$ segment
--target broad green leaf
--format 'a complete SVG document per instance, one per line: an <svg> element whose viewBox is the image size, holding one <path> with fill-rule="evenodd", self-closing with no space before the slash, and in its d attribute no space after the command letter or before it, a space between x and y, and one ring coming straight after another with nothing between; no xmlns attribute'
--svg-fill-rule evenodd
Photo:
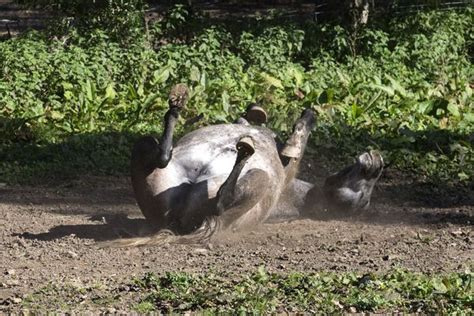
<svg viewBox="0 0 474 316"><path fill-rule="evenodd" d="M351 115L353 119L356 119L362 112L363 114L363 111L357 104L353 103L351 107Z"/></svg>
<svg viewBox="0 0 474 316"><path fill-rule="evenodd" d="M73 92L69 91L65 91L64 96L65 99L69 101L70 100L72 99L74 95Z"/></svg>
<svg viewBox="0 0 474 316"><path fill-rule="evenodd" d="M466 173L462 171L463 172L459 172L458 175L459 180L464 181L469 180L470 178L470 176L466 174Z"/></svg>
<svg viewBox="0 0 474 316"><path fill-rule="evenodd" d="M418 109L418 113L425 114L429 113L433 108L433 102L432 100L428 100L419 103L417 109Z"/></svg>
<svg viewBox="0 0 474 316"><path fill-rule="evenodd" d="M165 67L159 70L156 70L153 74L155 84L165 83L168 79L170 75L170 71L169 67Z"/></svg>
<svg viewBox="0 0 474 316"><path fill-rule="evenodd" d="M201 75L199 70L196 66L192 66L190 73L190 80L192 81L199 82L200 78Z"/></svg>
<svg viewBox="0 0 474 316"><path fill-rule="evenodd" d="M204 70L201 75L200 81L201 87L202 85L205 89L206 88L208 83L207 76L206 72Z"/></svg>
<svg viewBox="0 0 474 316"><path fill-rule="evenodd" d="M399 82L394 79L394 78L387 74L385 75L388 80L389 80L394 91L398 92L401 96L405 97L407 96L407 92L406 91Z"/></svg>
<svg viewBox="0 0 474 316"><path fill-rule="evenodd" d="M443 282L440 279L436 278L432 280L432 285L434 290L439 293L445 293L447 292L447 288Z"/></svg>
<svg viewBox="0 0 474 316"><path fill-rule="evenodd" d="M297 68L293 66L294 67L289 68L288 74L289 76L294 78L296 82L296 86L298 87L302 85L303 81L303 73Z"/></svg>
<svg viewBox="0 0 474 316"><path fill-rule="evenodd" d="M228 91L223 91L222 94L222 99L223 109L225 113L228 113L229 111L230 105L229 100L229 96L227 92Z"/></svg>
<svg viewBox="0 0 474 316"><path fill-rule="evenodd" d="M142 97L144 94L144 88L143 84L140 84L138 87L137 91L137 95L140 97Z"/></svg>
<svg viewBox="0 0 474 316"><path fill-rule="evenodd" d="M71 83L67 82L62 82L61 84L64 90L71 90L73 89L73 85Z"/></svg>
<svg viewBox="0 0 474 316"><path fill-rule="evenodd" d="M463 116L464 120L468 121L469 122L474 122L474 113L464 113Z"/></svg>
<svg viewBox="0 0 474 316"><path fill-rule="evenodd" d="M284 88L282 84L281 80L278 79L266 73L262 72L261 75L265 81L265 82L271 86L282 89Z"/></svg>
<svg viewBox="0 0 474 316"><path fill-rule="evenodd" d="M105 98L110 99L108 100L112 100L116 97L116 93L114 87L114 85L113 84L109 84L106 89L105 94Z"/></svg>
<svg viewBox="0 0 474 316"><path fill-rule="evenodd" d="M92 101L93 99L93 90L91 81L88 79L85 84L85 90L87 99Z"/></svg>
<svg viewBox="0 0 474 316"><path fill-rule="evenodd" d="M58 111L51 111L49 114L50 117L55 120L59 120L64 118L64 114Z"/></svg>
<svg viewBox="0 0 474 316"><path fill-rule="evenodd" d="M449 102L447 106L447 110L454 116L457 117L461 116L460 115L459 109L457 105L451 102Z"/></svg>
<svg viewBox="0 0 474 316"><path fill-rule="evenodd" d="M370 88L381 90L387 93L388 95L393 96L394 96L395 92L393 88L388 86L375 84L370 84L369 87L372 87Z"/></svg>

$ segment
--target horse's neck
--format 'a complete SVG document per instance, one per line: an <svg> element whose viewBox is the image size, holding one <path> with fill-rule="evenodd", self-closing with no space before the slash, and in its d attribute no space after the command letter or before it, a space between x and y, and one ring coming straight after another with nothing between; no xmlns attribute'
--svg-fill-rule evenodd
<svg viewBox="0 0 474 316"><path fill-rule="evenodd" d="M281 196L276 206L272 211L270 218L267 220L272 222L300 218L305 203L305 199L308 192L313 186L312 184L295 178L289 183L284 191Z"/></svg>

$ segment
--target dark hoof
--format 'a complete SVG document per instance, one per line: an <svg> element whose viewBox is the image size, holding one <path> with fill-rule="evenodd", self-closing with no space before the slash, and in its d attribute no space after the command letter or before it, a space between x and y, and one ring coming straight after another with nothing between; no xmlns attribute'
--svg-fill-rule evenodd
<svg viewBox="0 0 474 316"><path fill-rule="evenodd" d="M257 105L253 104L247 108L247 111L245 117L249 122L259 125L267 122L267 114L265 110L261 107Z"/></svg>
<svg viewBox="0 0 474 316"><path fill-rule="evenodd" d="M246 156L250 156L255 153L255 148L254 143L251 137L249 136L245 136L240 139L236 146L239 156L248 157Z"/></svg>
<svg viewBox="0 0 474 316"><path fill-rule="evenodd" d="M282 149L281 154L283 156L289 158L293 158L297 159L301 157L302 155L302 147L300 143L296 143L294 144L286 144L284 148Z"/></svg>
<svg viewBox="0 0 474 316"><path fill-rule="evenodd" d="M180 83L173 86L170 92L168 100L170 108L174 108L181 109L185 107L187 102L189 98L189 91L188 87L184 84Z"/></svg>

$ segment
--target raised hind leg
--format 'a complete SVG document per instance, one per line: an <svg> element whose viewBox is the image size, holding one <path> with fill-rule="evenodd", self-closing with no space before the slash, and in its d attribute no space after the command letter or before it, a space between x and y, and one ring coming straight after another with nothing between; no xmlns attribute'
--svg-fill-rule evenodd
<svg viewBox="0 0 474 316"><path fill-rule="evenodd" d="M314 116L314 112L310 109L305 109L302 113L300 118L296 122L293 128L293 132L285 143L280 151L280 159L285 169L286 177L286 184L289 184L295 176L304 153L308 139L314 124L315 119Z"/></svg>
<svg viewBox="0 0 474 316"><path fill-rule="evenodd" d="M235 121L236 124L248 125L252 124L257 125L261 125L267 122L267 114L265 110L263 108L256 104L250 104L247 108L245 113Z"/></svg>
<svg viewBox="0 0 474 316"><path fill-rule="evenodd" d="M237 143L237 156L235 164L230 174L219 190L216 197L216 214L222 229L239 226L247 226L249 222L254 220L258 221L260 217L264 217L265 207L265 197L267 193L269 178L268 174L263 170L254 168L249 170L243 175L241 174L247 161L253 154L255 150L253 142L250 137L244 137ZM247 214L251 209L255 213L250 216ZM250 218L242 221L244 215Z"/></svg>

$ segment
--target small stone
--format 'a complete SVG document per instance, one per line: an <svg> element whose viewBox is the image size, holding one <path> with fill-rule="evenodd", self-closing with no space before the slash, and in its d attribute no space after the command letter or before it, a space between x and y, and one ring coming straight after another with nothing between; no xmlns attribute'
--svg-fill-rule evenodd
<svg viewBox="0 0 474 316"><path fill-rule="evenodd" d="M195 250L194 248L194 252L200 255L205 255L210 251L204 248L196 248Z"/></svg>
<svg viewBox="0 0 474 316"><path fill-rule="evenodd" d="M22 299L18 297L15 297L11 299L13 303L18 304L22 302Z"/></svg>
<svg viewBox="0 0 474 316"><path fill-rule="evenodd" d="M73 258L73 259L78 257L78 254L72 251L67 251L67 253L68 257Z"/></svg>
<svg viewBox="0 0 474 316"><path fill-rule="evenodd" d="M19 281L17 280L8 280L5 282L7 283L1 284L6 286L4 287L9 286L14 286L19 285Z"/></svg>
<svg viewBox="0 0 474 316"><path fill-rule="evenodd" d="M124 285L121 286L117 289L121 292L129 292L131 290L130 286Z"/></svg>
<svg viewBox="0 0 474 316"><path fill-rule="evenodd" d="M14 274L15 276L16 272L14 269L10 269L8 270L7 270L6 274L9 275L13 276Z"/></svg>
<svg viewBox="0 0 474 316"><path fill-rule="evenodd" d="M351 253L355 255L358 255L359 254L359 250L355 248L353 249L351 249L350 252Z"/></svg>
<svg viewBox="0 0 474 316"><path fill-rule="evenodd" d="M336 300L332 300L332 303L336 306L341 309L345 308L344 307L340 302Z"/></svg>
<svg viewBox="0 0 474 316"><path fill-rule="evenodd" d="M357 313L357 309L355 307L351 306L350 308L349 306L349 312L352 313Z"/></svg>

